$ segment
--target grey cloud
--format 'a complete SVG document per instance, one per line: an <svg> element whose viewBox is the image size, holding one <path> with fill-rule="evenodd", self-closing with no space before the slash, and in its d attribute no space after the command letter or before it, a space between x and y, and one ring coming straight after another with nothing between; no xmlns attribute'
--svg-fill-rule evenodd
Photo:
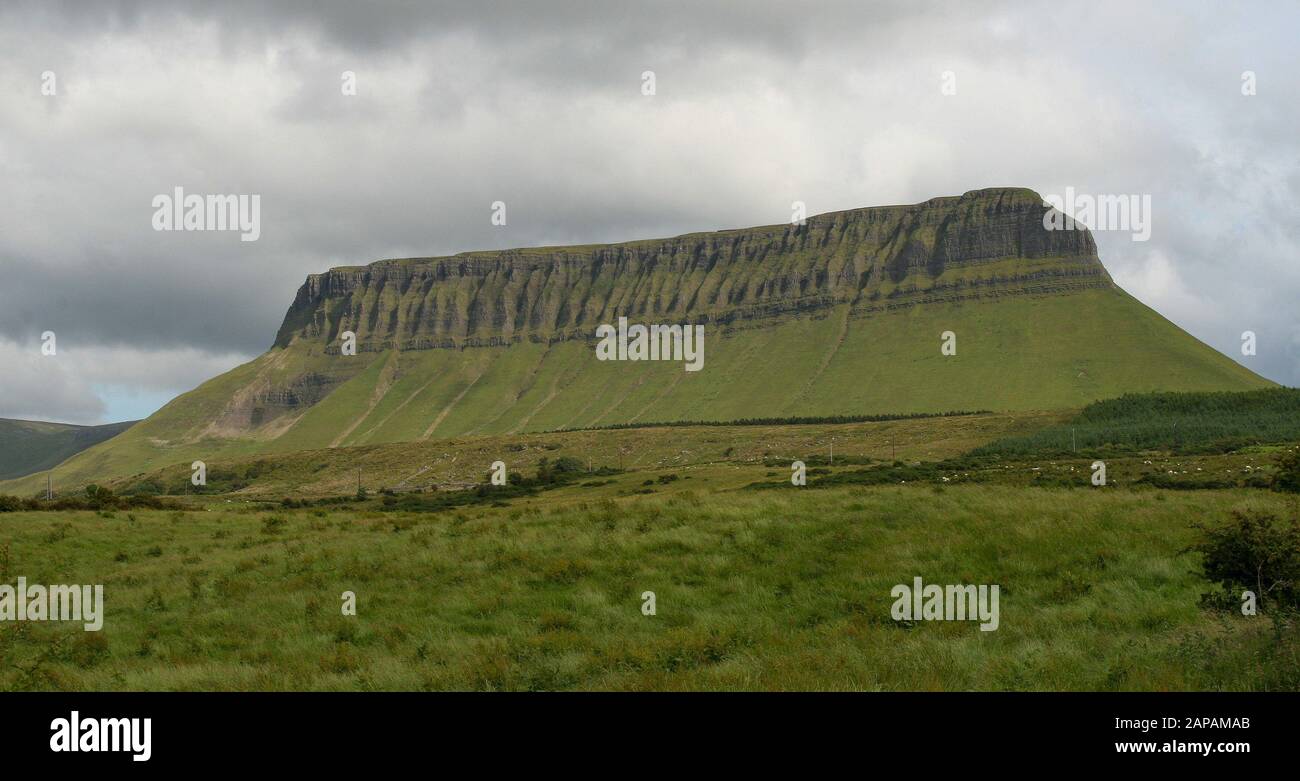
<svg viewBox="0 0 1300 781"><path fill-rule="evenodd" d="M79 379L69 366L59 363L58 356L41 356L39 343L29 346L0 340L0 364L5 368L0 374L0 418L51 420L62 422L94 423L99 421L107 405L95 394L90 384Z"/></svg>
<svg viewBox="0 0 1300 781"><path fill-rule="evenodd" d="M230 49L276 39L296 31L307 32L345 50L358 53L382 51L468 31L503 44L543 38L571 41L567 48L594 51L640 47L650 42L689 42L709 45L738 39L773 53L802 51L820 39L841 39L926 13L959 14L961 5L892 1L863 3L852 0L828 0L806 6L773 0L750 0L743 4L666 0L654 3L611 4L594 0L554 0L542 4L503 0L400 2L355 3L344 0L285 0L271 4L257 0L231 0L218 4L192 0L107 0L90 4L69 0L21 0L9 6L10 15L60 25L83 34L107 31L128 35L154 24L194 20L219 25Z"/></svg>

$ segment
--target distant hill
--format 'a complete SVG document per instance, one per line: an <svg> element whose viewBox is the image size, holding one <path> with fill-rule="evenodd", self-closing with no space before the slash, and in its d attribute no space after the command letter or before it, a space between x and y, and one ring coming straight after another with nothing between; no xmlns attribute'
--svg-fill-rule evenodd
<svg viewBox="0 0 1300 781"><path fill-rule="evenodd" d="M133 421L95 426L82 426L54 423L6 419L0 419L0 479L16 478L47 470L81 451L114 437L137 422Z"/></svg>
<svg viewBox="0 0 1300 781"><path fill-rule="evenodd" d="M449 257L389 260L310 275L298 291L269 352L182 395L122 436L75 456L55 476L63 485L134 475L199 458L212 465L241 455L645 422L698 421L977 410L1008 411L1067 409L1130 392L1247 390L1274 385L1200 342L1114 285L1087 230L1047 230L1042 197L1027 189L998 187L909 205L857 209L809 217L804 225L785 224L614 244L463 253ZM685 371L682 361L598 361L597 328L622 316L640 324L692 324L705 326L705 361L700 371ZM941 354L941 333L956 334L956 356ZM30 479L0 489L28 494L40 488ZM356 355L340 354L345 332L356 334Z"/></svg>

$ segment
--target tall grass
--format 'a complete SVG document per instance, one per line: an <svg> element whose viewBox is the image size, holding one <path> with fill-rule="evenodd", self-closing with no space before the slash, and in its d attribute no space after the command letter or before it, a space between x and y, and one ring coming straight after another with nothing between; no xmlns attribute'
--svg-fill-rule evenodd
<svg viewBox="0 0 1300 781"><path fill-rule="evenodd" d="M100 634L54 623L0 623L0 689L122 690L885 689L1298 689L1294 638L1275 636L1267 619L1204 609L1200 596L1208 589L1195 556L1183 553L1196 538L1188 519L1223 517L1238 506L1285 513L1285 499L1278 494L1090 492L979 486L948 488L895 486L704 494L687 487L652 496L583 500L577 486L567 502L551 493L506 507L473 507L428 514L339 509L241 511L217 505L209 512L5 514L8 577L26 576L31 583L104 583L106 619ZM1001 627L989 633L968 622L897 623L890 618L891 588L916 576L937 584L1000 584ZM341 615L340 594L356 593L357 616ZM657 593L657 615L642 615L644 591Z"/></svg>

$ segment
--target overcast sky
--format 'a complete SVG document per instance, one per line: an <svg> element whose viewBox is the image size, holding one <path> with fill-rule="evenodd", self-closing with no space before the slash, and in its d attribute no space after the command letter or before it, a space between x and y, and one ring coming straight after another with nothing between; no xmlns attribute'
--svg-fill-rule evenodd
<svg viewBox="0 0 1300 781"><path fill-rule="evenodd" d="M1300 3L1063 3L682 2L410 3L386 10L355 2L114 2L67 4L48 1L0 5L0 417L91 423L145 416L174 396L266 350L305 274L379 259L542 244L606 242L789 221L795 199L812 213L921 200L989 186L1023 186L1048 193L1150 194L1151 240L1137 243L1123 232L1097 232L1102 260L1120 285L1193 334L1275 381L1300 386L1300 56ZM155 232L152 199L179 186L188 192L261 195L261 237L244 243L235 232ZM1239 342L1245 329L1257 333L1258 355L1243 358ZM491 203L507 203L507 226L490 225ZM41 334L56 333L57 356L41 355ZM356 73L356 95L342 95L342 72ZM1243 95L1243 71L1255 72L1256 95ZM655 95L642 95L644 71L655 74Z"/></svg>

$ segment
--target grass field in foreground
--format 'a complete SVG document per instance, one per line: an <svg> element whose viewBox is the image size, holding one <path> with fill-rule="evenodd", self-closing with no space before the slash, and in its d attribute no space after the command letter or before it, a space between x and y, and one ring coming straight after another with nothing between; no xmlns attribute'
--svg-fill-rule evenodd
<svg viewBox="0 0 1300 781"><path fill-rule="evenodd" d="M482 506L436 514L404 514L361 509L255 511L217 503L191 512L13 513L0 516L0 583L104 583L107 617L101 633L47 623L0 623L0 687L7 689L880 689L1251 690L1300 688L1296 638L1275 638L1269 619L1203 610L1195 555L1180 553L1193 539L1192 521L1215 523L1240 506L1291 512L1283 497L1263 491L1136 491L974 486L890 486L703 493L701 480L679 480L654 495L617 498L575 485L503 507ZM908 628L890 619L890 589L919 575L928 583L1000 584L1000 629L982 633L974 623L921 622ZM358 616L340 616L340 594L356 593ZM641 614L641 593L657 592L657 616Z"/></svg>

